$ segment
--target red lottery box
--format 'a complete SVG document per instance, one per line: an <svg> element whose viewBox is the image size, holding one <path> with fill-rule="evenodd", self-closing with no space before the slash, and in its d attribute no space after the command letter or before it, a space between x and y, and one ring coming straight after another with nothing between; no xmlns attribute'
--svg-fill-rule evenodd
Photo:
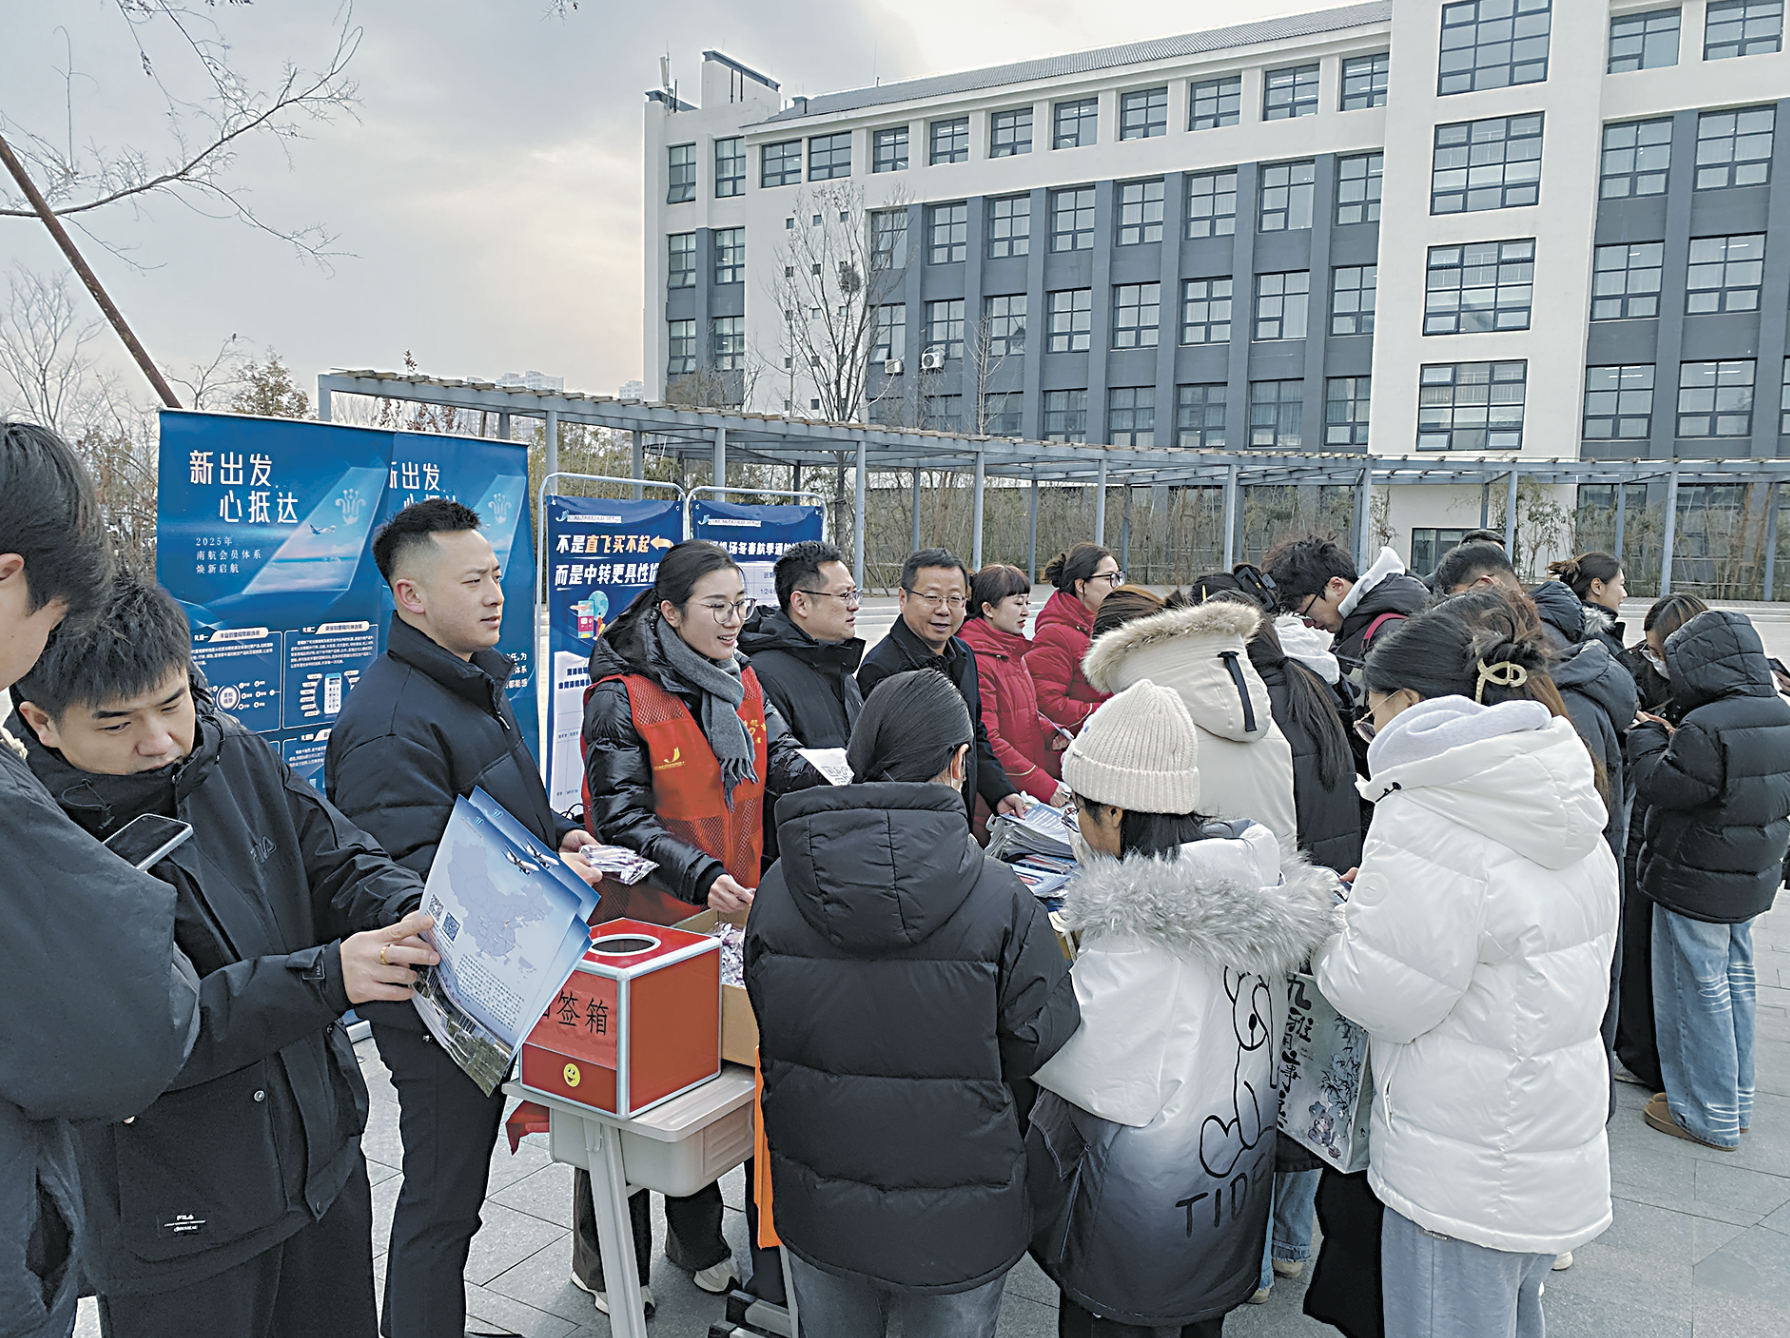
<svg viewBox="0 0 1790 1338"><path fill-rule="evenodd" d="M596 940L521 1047L521 1081L530 1090L621 1116L635 1115L715 1077L720 1072L720 940L706 935L619 918L599 925Z"/></svg>

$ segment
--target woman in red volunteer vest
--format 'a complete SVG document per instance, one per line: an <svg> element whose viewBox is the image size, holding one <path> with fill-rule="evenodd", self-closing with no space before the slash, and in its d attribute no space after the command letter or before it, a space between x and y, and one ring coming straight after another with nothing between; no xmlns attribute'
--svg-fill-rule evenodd
<svg viewBox="0 0 1790 1338"><path fill-rule="evenodd" d="M664 552L654 581L598 639L591 655L583 730L586 771L586 824L598 840L635 850L658 864L653 881L693 905L731 914L749 906L761 872L763 806L785 792L825 781L808 763L735 643L751 607L741 570L724 549L707 541L687 541ZM721 1195L714 1185L686 1199L667 1198L667 1256L710 1292L726 1292L737 1274L721 1231ZM651 1259L644 1192L631 1207L642 1285ZM574 1282L600 1296L604 1291L600 1261L574 1257Z"/></svg>

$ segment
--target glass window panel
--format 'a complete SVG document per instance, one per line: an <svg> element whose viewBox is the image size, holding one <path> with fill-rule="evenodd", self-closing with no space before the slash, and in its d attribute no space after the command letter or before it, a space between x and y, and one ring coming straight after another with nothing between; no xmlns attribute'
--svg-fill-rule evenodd
<svg viewBox="0 0 1790 1338"><path fill-rule="evenodd" d="M993 113L990 119L990 158L1015 156L1032 152L1033 108L1027 107Z"/></svg>
<svg viewBox="0 0 1790 1338"><path fill-rule="evenodd" d="M1095 97L1056 103L1053 110L1053 148L1060 149L1094 145L1097 138L1098 101Z"/></svg>
<svg viewBox="0 0 1790 1338"><path fill-rule="evenodd" d="M1268 120L1315 116L1318 110L1319 80L1319 64L1313 63L1299 66L1267 71L1264 81L1263 119Z"/></svg>
<svg viewBox="0 0 1790 1338"><path fill-rule="evenodd" d="M1124 93L1120 98L1120 139L1125 140L1162 136L1166 134L1167 112L1167 86Z"/></svg>
<svg viewBox="0 0 1790 1338"><path fill-rule="evenodd" d="M1675 66L1678 61L1681 12L1678 7L1615 16L1611 18L1607 73L1616 73Z"/></svg>
<svg viewBox="0 0 1790 1338"><path fill-rule="evenodd" d="M1241 75L1227 75L1218 78L1193 82L1190 86L1190 130L1204 130L1240 124Z"/></svg>
<svg viewBox="0 0 1790 1338"><path fill-rule="evenodd" d="M1227 387L1223 384L1194 384L1177 386L1176 445L1183 448L1217 449L1226 446L1226 403Z"/></svg>
<svg viewBox="0 0 1790 1338"><path fill-rule="evenodd" d="M1347 58L1343 61L1341 109L1347 111L1386 105L1389 80L1390 55L1388 51L1369 55Z"/></svg>
<svg viewBox="0 0 1790 1338"><path fill-rule="evenodd" d="M1091 288L1053 291L1047 295L1049 323L1047 352L1087 352L1091 345Z"/></svg>
<svg viewBox="0 0 1790 1338"><path fill-rule="evenodd" d="M1544 81L1547 76L1552 0L1464 0L1442 8L1438 96L1442 96Z"/></svg>
<svg viewBox="0 0 1790 1338"><path fill-rule="evenodd" d="M905 170L909 164L909 127L905 125L875 130L873 136L873 173Z"/></svg>
<svg viewBox="0 0 1790 1338"><path fill-rule="evenodd" d="M1234 168L1220 171L1188 174L1188 208L1187 237L1191 238L1234 235L1237 197L1237 173Z"/></svg>
<svg viewBox="0 0 1790 1338"><path fill-rule="evenodd" d="M1429 248L1428 254L1424 335L1443 335L1529 329L1531 320L1535 249L1534 239Z"/></svg>
<svg viewBox="0 0 1790 1338"><path fill-rule="evenodd" d="M1162 237L1164 194L1164 179L1157 178L1151 180L1120 183L1118 189L1118 245L1129 245L1160 241Z"/></svg>
<svg viewBox="0 0 1790 1338"><path fill-rule="evenodd" d="M1229 277L1184 280L1182 284L1182 318L1180 343L1184 345L1229 343L1231 336L1232 322L1233 280Z"/></svg>

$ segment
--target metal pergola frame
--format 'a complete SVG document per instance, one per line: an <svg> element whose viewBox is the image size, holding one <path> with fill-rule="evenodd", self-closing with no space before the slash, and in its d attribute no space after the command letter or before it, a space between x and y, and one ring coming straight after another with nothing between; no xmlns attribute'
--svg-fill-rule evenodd
<svg viewBox="0 0 1790 1338"><path fill-rule="evenodd" d="M1505 483L1507 543L1514 541L1517 489L1522 478L1553 485L1663 483L1666 487L1660 592L1670 592L1678 490L1682 483L1762 483L1767 485L1763 597L1774 598L1778 485L1790 480L1790 458L1584 460L1545 458L1368 455L1363 453L1215 450L1046 442L870 424L836 423L723 408L690 408L567 391L365 370L322 373L317 382L318 418L330 422L333 394L345 394L414 402L498 415L498 438L510 440L513 417L544 419L547 475L558 474L559 423L577 423L631 434L633 479L642 480L649 437L656 452L711 464L716 485L724 484L728 459L794 468L797 491L803 467L854 466L853 576L863 583L867 474L913 471L915 546L919 543L919 470L973 473L972 568L982 566L983 492L988 477L1019 479L1033 484L1029 525L1035 562L1038 485L1047 481L1095 486L1094 540L1104 543L1106 491L1111 486L1221 487L1224 491L1224 567L1234 563L1239 489L1245 486L1329 485L1356 486L1354 530L1358 561L1367 561L1368 502L1374 487ZM1616 543L1620 547L1625 519L1626 489L1617 486Z"/></svg>

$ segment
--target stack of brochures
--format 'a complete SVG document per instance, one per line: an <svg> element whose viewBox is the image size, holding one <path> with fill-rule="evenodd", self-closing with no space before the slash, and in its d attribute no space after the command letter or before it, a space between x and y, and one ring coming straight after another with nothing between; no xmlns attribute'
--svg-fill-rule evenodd
<svg viewBox="0 0 1790 1338"><path fill-rule="evenodd" d="M990 820L988 853L997 858L1010 861L1026 855L1040 855L1072 860L1071 829L1066 812L1034 800L1021 818L994 815Z"/></svg>
<svg viewBox="0 0 1790 1338"><path fill-rule="evenodd" d="M469 798L459 798L431 866L422 907L436 921L425 936L442 960L420 972L412 1001L434 1038L488 1097L503 1080L523 1039L538 1021L589 946L588 922L599 896L518 821L479 788Z"/></svg>
<svg viewBox="0 0 1790 1338"><path fill-rule="evenodd" d="M1062 859L1048 856L1026 855L1010 861L1009 866L1034 895L1041 901L1054 901L1061 896L1077 867L1073 859Z"/></svg>

